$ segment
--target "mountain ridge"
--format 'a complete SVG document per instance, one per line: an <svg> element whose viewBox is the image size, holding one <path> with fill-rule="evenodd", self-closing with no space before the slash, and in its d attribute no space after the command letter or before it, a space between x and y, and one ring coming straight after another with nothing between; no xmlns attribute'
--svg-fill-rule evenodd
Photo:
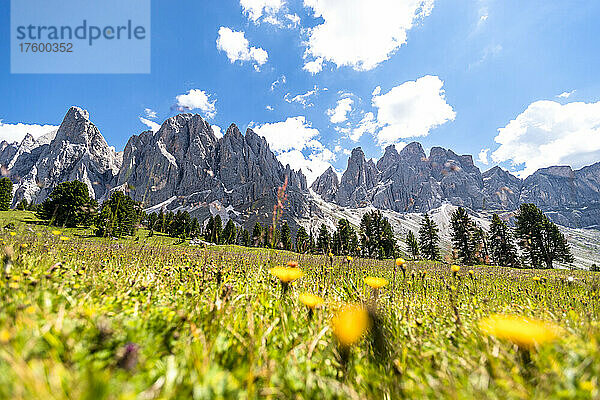
<svg viewBox="0 0 600 400"><path fill-rule="evenodd" d="M303 173L281 163L270 149L267 140L248 128L244 135L235 124L231 124L223 136L217 139L210 124L197 114L178 114L165 120L157 131L145 131L130 137L123 151L118 153L110 147L85 110L71 106L57 130L37 139L28 134L20 143L0 142L0 161L3 173L14 181L14 204L24 198L39 203L62 181L77 179L82 180L96 199L102 201L114 190L123 190L149 208L164 204L167 209L185 209L202 217L218 212L240 224L267 223L277 201L277 189L286 185L287 200L284 218L294 222L318 210L311 203L306 178ZM472 155L461 155L448 148L432 147L428 156L419 142L411 142L399 151L393 146L388 146L376 162L367 158L360 147L353 149L341 178L331 166L313 182L310 189L324 200L342 207L356 208L369 206L395 212L424 213L447 203L477 211L487 210L514 211L522 202L532 202L547 212L554 221L569 227L600 227L600 162L575 170L568 166L554 166L540 169L523 180L496 166L483 172L474 164Z"/></svg>

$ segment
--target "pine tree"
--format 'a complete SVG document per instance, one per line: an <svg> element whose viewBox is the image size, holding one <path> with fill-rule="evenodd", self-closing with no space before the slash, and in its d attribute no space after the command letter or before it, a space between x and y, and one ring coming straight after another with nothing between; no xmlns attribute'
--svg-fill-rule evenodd
<svg viewBox="0 0 600 400"><path fill-rule="evenodd" d="M50 224L57 226L74 227L78 225L88 225L92 223L94 219L97 206L97 202L90 197L87 185L79 181L72 181L58 184L50 194L48 198L40 205L37 212L37 216L41 219L49 220Z"/></svg>
<svg viewBox="0 0 600 400"><path fill-rule="evenodd" d="M573 262L573 257L566 239L555 224L551 222L543 212L533 204L522 204L517 215L517 223L516 234L527 261L535 268L539 268L543 265L546 268L553 268L553 261L568 263Z"/></svg>
<svg viewBox="0 0 600 400"><path fill-rule="evenodd" d="M296 251L300 253L307 253L310 249L310 239L306 230L304 227L300 226L297 232L296 237Z"/></svg>
<svg viewBox="0 0 600 400"><path fill-rule="evenodd" d="M102 205L100 214L97 219L96 224L96 235L104 237L116 237L129 236L134 234L139 223L142 211L140 205L127 195L120 191L112 192L111 197L106 201Z"/></svg>
<svg viewBox="0 0 600 400"><path fill-rule="evenodd" d="M476 225L474 226L473 235L474 248L475 250L474 257L475 261L481 264L489 264L490 255L489 254L489 239L487 234L484 229Z"/></svg>
<svg viewBox="0 0 600 400"><path fill-rule="evenodd" d="M233 244L235 243L236 233L236 228L234 222L230 219L229 219L222 233L222 237L221 242L223 244Z"/></svg>
<svg viewBox="0 0 600 400"><path fill-rule="evenodd" d="M325 225L326 224L322 224L319 230L317 239L316 243L316 247L317 251L321 254L328 254L331 249L331 237Z"/></svg>
<svg viewBox="0 0 600 400"><path fill-rule="evenodd" d="M397 248L395 242L392 228L389 222L380 211L371 211L362 216L360 227L362 251L363 255L367 257L380 259L394 257L397 252Z"/></svg>
<svg viewBox="0 0 600 400"><path fill-rule="evenodd" d="M492 221L490 227L489 241L490 243L490 254L494 263L501 266L512 267L519 267L519 262L517 253L510 230L504 221L501 220L497 214L493 214Z"/></svg>
<svg viewBox="0 0 600 400"><path fill-rule="evenodd" d="M287 222L288 221L284 222L281 231L281 235L280 242L284 250L292 250L293 246L291 231Z"/></svg>
<svg viewBox="0 0 600 400"><path fill-rule="evenodd" d="M251 240L250 233L245 228L241 228L241 230L239 242L240 245L247 247L251 245Z"/></svg>
<svg viewBox="0 0 600 400"><path fill-rule="evenodd" d="M5 211L9 210L12 202L12 194L13 186L12 181L7 177L3 177L5 178L0 179L0 211Z"/></svg>
<svg viewBox="0 0 600 400"><path fill-rule="evenodd" d="M333 241L334 245L335 253L339 255L349 255L351 252L351 239L354 232L355 235L354 229L350 225L347 219L339 219L335 238Z"/></svg>
<svg viewBox="0 0 600 400"><path fill-rule="evenodd" d="M217 244L222 244L222 220L219 214L214 219L214 223L213 230L211 233L211 242Z"/></svg>
<svg viewBox="0 0 600 400"><path fill-rule="evenodd" d="M439 260L440 258L438 229L434 221L430 219L429 214L424 214L424 215L419 232L419 247L422 255L425 259L434 260Z"/></svg>
<svg viewBox="0 0 600 400"><path fill-rule="evenodd" d="M259 247L262 243L262 238L263 232L261 224L258 222L256 222L253 229L252 238L252 245L255 247Z"/></svg>
<svg viewBox="0 0 600 400"><path fill-rule="evenodd" d="M473 237L474 229L474 225L464 208L460 207L451 215L451 235L453 246L457 253L459 259L463 265L473 265L475 257L475 241Z"/></svg>
<svg viewBox="0 0 600 400"><path fill-rule="evenodd" d="M406 242L412 257L415 260L419 258L419 245L417 240L413 232L409 230L406 238Z"/></svg>

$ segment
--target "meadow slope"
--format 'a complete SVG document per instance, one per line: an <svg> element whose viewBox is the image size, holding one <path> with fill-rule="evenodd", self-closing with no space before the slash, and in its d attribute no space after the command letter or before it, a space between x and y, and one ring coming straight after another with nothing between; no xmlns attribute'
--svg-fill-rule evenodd
<svg viewBox="0 0 600 400"><path fill-rule="evenodd" d="M407 262L404 273L391 259L382 261L308 255L233 246L202 248L157 235L149 239L142 230L137 238L116 240L94 238L84 229L59 230L42 225L28 212L0 212L3 269L0 284L0 398L72 399L257 398L285 399L372 398L598 398L600 394L600 324L600 274L584 271L552 270L517 270L491 266L464 267L454 274L447 264L428 262ZM523 336L536 336L528 327L508 338L486 334L479 321L492 314L508 314L550 322L557 335L543 344L523 345ZM371 319L369 332L349 348L341 348L332 330L331 318L347 303L367 306ZM285 291L268 269L295 260L304 274ZM312 313L297 298L303 292L319 294L326 302ZM384 277L389 283L377 291L364 284L365 276Z"/></svg>

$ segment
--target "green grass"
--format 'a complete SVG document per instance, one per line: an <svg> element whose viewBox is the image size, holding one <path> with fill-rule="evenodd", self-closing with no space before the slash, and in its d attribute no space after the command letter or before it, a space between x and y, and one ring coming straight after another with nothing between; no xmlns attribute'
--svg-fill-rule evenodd
<svg viewBox="0 0 600 400"><path fill-rule="evenodd" d="M205 248L178 243L176 239L160 236L116 240L91 237L88 229L64 229L58 236L27 212L0 212L0 228L12 222L15 229L1 229L2 246L12 267L0 280L0 398L72 399L235 398L355 398L596 398L600 396L599 302L600 275L584 271L536 271L477 266L471 279L465 267L454 277L446 265L426 262L408 263L406 280L390 261L354 259L349 268L344 258L335 258L331 269L326 257L230 246ZM374 346L369 333L351 349L347 365L341 365L338 346L330 328L330 320L342 303L373 303L371 289L363 285L364 276L382 276L391 282L377 295L377 322L370 331L379 331L386 344ZM531 362L523 362L523 351L508 342L484 335L476 322L492 313L509 313L551 321L565 330L556 341L530 350ZM271 266L284 264L295 259L305 273L283 297L278 281L267 273ZM311 320L296 296L305 291L322 295L327 301ZM536 283L534 276L546 278Z"/></svg>

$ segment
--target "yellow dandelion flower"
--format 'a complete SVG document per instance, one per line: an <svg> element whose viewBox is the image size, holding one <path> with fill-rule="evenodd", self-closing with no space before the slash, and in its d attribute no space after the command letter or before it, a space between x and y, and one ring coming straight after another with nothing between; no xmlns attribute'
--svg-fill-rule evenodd
<svg viewBox="0 0 600 400"><path fill-rule="evenodd" d="M298 266L298 262L294 261L288 261L287 265L288 267L297 268Z"/></svg>
<svg viewBox="0 0 600 400"><path fill-rule="evenodd" d="M378 289L387 285L388 283L387 279L377 277L373 277L369 276L364 279L364 281L367 285L371 287L371 288Z"/></svg>
<svg viewBox="0 0 600 400"><path fill-rule="evenodd" d="M537 276L535 276L531 279L535 282L539 282L541 278Z"/></svg>
<svg viewBox="0 0 600 400"><path fill-rule="evenodd" d="M342 346L350 346L358 341L369 327L370 323L368 313L363 306L352 305L347 305L340 310L332 320L332 329L335 336Z"/></svg>
<svg viewBox="0 0 600 400"><path fill-rule="evenodd" d="M65 236L61 236L60 239L62 241L69 241L70 239L70 238Z"/></svg>
<svg viewBox="0 0 600 400"><path fill-rule="evenodd" d="M351 262L353 261L353 257L349 256L346 257L347 262Z"/></svg>
<svg viewBox="0 0 600 400"><path fill-rule="evenodd" d="M301 293L298 298L300 302L310 309L314 309L319 307L324 303L324 299L316 295L309 293Z"/></svg>
<svg viewBox="0 0 600 400"><path fill-rule="evenodd" d="M331 253L328 254L329 258L333 258L334 257L333 253L329 252Z"/></svg>
<svg viewBox="0 0 600 400"><path fill-rule="evenodd" d="M56 236L62 235L60 234L63 233L59 230L52 230L51 233Z"/></svg>
<svg viewBox="0 0 600 400"><path fill-rule="evenodd" d="M0 329L0 343L5 344L9 342L11 338L10 332L6 329L2 329L1 331Z"/></svg>
<svg viewBox="0 0 600 400"><path fill-rule="evenodd" d="M528 348L550 342L556 339L561 332L560 327L548 322L518 316L495 314L483 319L479 321L478 325L482 332L496 337L500 339L508 340L516 344L522 348Z"/></svg>
<svg viewBox="0 0 600 400"><path fill-rule="evenodd" d="M397 258L396 261L396 265L399 267L403 267L406 262L403 258Z"/></svg>
<svg viewBox="0 0 600 400"><path fill-rule="evenodd" d="M28 244L24 243L22 245L21 243L21 248L27 248L28 246Z"/></svg>
<svg viewBox="0 0 600 400"><path fill-rule="evenodd" d="M452 265L451 267L451 271L454 273L456 273L460 271L460 266L456 265Z"/></svg>
<svg viewBox="0 0 600 400"><path fill-rule="evenodd" d="M35 312L35 307L31 305L27 307L24 310L25 313L28 314L34 314Z"/></svg>
<svg viewBox="0 0 600 400"><path fill-rule="evenodd" d="M14 232L10 232L11 237L12 236L16 236L16 233Z"/></svg>
<svg viewBox="0 0 600 400"><path fill-rule="evenodd" d="M293 267L285 267L279 266L270 269L269 272L272 275L276 276L281 282L285 283L289 283L294 281L302 277L303 273L301 269Z"/></svg>
<svg viewBox="0 0 600 400"><path fill-rule="evenodd" d="M474 274L474 270L471 269L467 272L471 275L473 275Z"/></svg>

